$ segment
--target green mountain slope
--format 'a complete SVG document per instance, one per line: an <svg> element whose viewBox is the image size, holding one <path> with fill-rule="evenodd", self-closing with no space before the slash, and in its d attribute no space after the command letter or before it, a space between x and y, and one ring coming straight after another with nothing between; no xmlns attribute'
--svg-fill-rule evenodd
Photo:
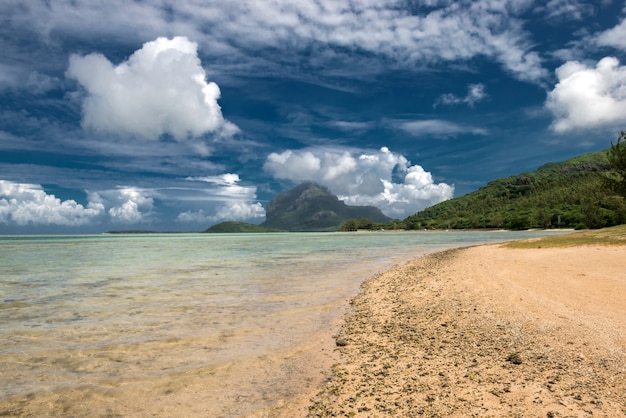
<svg viewBox="0 0 626 418"><path fill-rule="evenodd" d="M307 182L287 191L282 192L269 202L266 212L266 220L260 226L290 231L337 231L342 222L352 218L356 219L367 218L374 222L387 222L391 220L377 208L372 206L350 206L341 201L326 188L311 182Z"/></svg>
<svg viewBox="0 0 626 418"><path fill-rule="evenodd" d="M405 219L407 229L435 228L440 229L498 228L517 229L540 228L596 228L621 224L626 222L626 205L624 199L613 195L606 190L602 183L603 173L610 170L606 150L576 157L565 162L545 164L535 171L493 181L475 192L434 205Z"/></svg>

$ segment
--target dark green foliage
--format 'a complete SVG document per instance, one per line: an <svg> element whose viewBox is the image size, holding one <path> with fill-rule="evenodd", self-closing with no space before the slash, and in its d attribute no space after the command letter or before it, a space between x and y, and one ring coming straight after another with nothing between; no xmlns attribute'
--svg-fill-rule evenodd
<svg viewBox="0 0 626 418"><path fill-rule="evenodd" d="M282 232L282 231L275 229L266 228L258 225L241 222L223 222L212 226L203 232L212 233L255 233L278 232Z"/></svg>
<svg viewBox="0 0 626 418"><path fill-rule="evenodd" d="M611 168L606 150L577 157L561 163L549 163L532 172L492 181L482 188L470 194L437 204L405 219L406 229L439 229L502 228L517 230L533 228L598 228L626 223L626 204L624 198L616 195L605 187L605 178ZM626 162L623 172L626 176Z"/></svg>
<svg viewBox="0 0 626 418"><path fill-rule="evenodd" d="M626 198L626 131L622 131L615 144L611 141L611 146L608 152L608 161L611 167L612 171L606 176L605 181L606 187L613 192Z"/></svg>
<svg viewBox="0 0 626 418"><path fill-rule="evenodd" d="M369 230L373 229L374 225L374 222L369 219L365 217L363 217L358 221L358 225L359 229L364 229Z"/></svg>
<svg viewBox="0 0 626 418"><path fill-rule="evenodd" d="M339 230L342 231L372 230L377 230L384 227L383 225L374 223L374 222L367 218L362 218L359 220L352 218L341 223Z"/></svg>
<svg viewBox="0 0 626 418"><path fill-rule="evenodd" d="M349 232L353 231L357 231L359 228L359 222L355 219L352 218L345 221L340 225L340 231Z"/></svg>

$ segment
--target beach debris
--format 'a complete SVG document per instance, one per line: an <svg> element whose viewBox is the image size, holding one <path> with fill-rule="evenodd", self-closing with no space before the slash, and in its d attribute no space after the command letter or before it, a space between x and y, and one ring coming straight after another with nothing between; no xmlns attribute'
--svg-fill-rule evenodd
<svg viewBox="0 0 626 418"><path fill-rule="evenodd" d="M523 363L521 356L518 352L513 352L507 356L506 360L512 363L518 365Z"/></svg>
<svg viewBox="0 0 626 418"><path fill-rule="evenodd" d="M348 341L346 339L342 338L338 338L336 341L336 346L341 347L343 347L348 345Z"/></svg>

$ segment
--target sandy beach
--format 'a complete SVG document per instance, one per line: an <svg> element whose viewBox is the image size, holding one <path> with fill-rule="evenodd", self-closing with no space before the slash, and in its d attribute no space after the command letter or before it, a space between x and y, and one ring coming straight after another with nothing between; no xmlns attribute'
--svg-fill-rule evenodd
<svg viewBox="0 0 626 418"><path fill-rule="evenodd" d="M322 391L313 398L309 411L310 417L372 417L391 416L414 417L626 417L626 246L585 246L560 248L516 249L487 245L443 252L423 257L379 275L364 283L361 294L351 301L352 309L336 338L341 360L334 366Z"/></svg>

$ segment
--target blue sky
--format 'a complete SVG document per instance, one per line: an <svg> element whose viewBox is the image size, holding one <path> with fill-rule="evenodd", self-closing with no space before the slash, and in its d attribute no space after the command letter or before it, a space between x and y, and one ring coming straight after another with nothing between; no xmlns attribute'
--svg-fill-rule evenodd
<svg viewBox="0 0 626 418"><path fill-rule="evenodd" d="M390 216L401 219L439 201L472 192L493 179L535 169L540 165L607 148L626 126L626 3L618 0L478 0L474 1L422 0L406 1L290 0L228 1L218 0L137 1L3 0L0 15L0 233L97 232L119 229L200 230L225 219L262 223L267 202L278 193L310 179L324 185L349 204L374 205Z"/></svg>

